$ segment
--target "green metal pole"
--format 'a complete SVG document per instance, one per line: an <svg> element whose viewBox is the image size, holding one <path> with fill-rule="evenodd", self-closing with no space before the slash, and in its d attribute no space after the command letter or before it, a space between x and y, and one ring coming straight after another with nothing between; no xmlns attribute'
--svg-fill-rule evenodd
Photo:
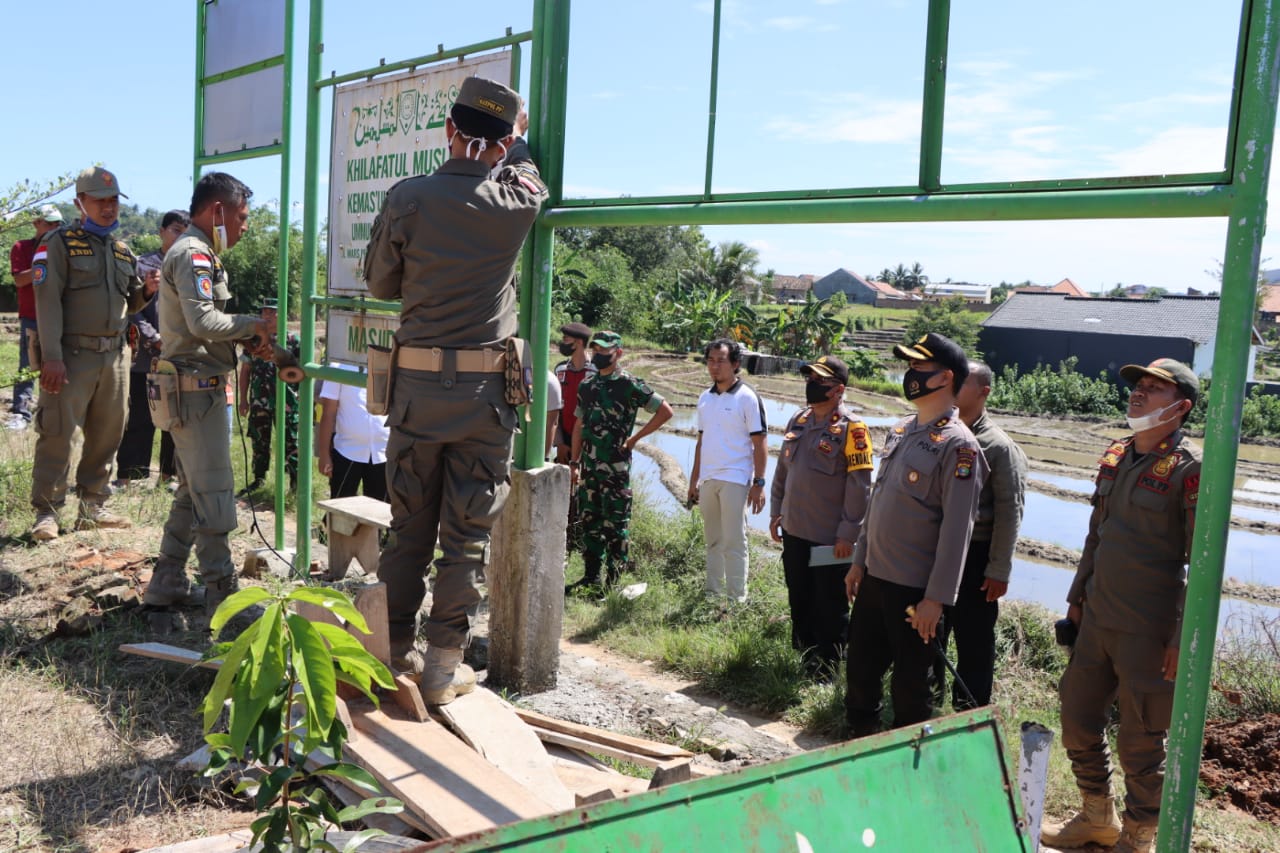
<svg viewBox="0 0 1280 853"><path fill-rule="evenodd" d="M1239 102L1239 123L1233 144L1234 182L1240 188L1229 218L1211 389L1209 394L1202 475L1193 540L1159 829L1158 851L1189 851L1208 699L1210 691L1219 605L1256 295L1260 251L1266 224L1266 195L1273 149L1277 99L1280 95L1280 0L1258 0L1245 3L1248 37Z"/></svg>
<svg viewBox="0 0 1280 853"><path fill-rule="evenodd" d="M279 233L277 293L278 314L276 335L278 343L284 347L287 339L289 262L290 140L293 51L294 0L285 0L285 38L283 68L283 83L279 207ZM275 387L276 406L274 431L275 481L275 548L285 548L285 475L287 452L287 386L277 376ZM309 495L311 460L309 436L310 417L308 408L303 405L303 389L311 383L304 379L303 388L299 388L299 433L297 438L299 457L298 496ZM302 539L301 508L303 501L299 500L298 528L295 532L297 540Z"/></svg>
<svg viewBox="0 0 1280 853"><path fill-rule="evenodd" d="M308 60L307 73L303 211L303 248L300 303L302 309L301 350L307 360L313 357L315 348L315 328L313 299L316 287L319 217L321 206L319 187L320 82L323 23L323 0L310 0L307 49ZM305 482L308 486L300 491L296 504L297 508L296 571L305 572L310 567L311 500L309 471L312 437L313 380L309 378L303 381L299 401L301 421L299 435L299 454L307 453L306 480L301 480L302 468L300 463L300 486Z"/></svg>
<svg viewBox="0 0 1280 853"><path fill-rule="evenodd" d="M926 37L919 180L921 189L927 192L937 191L941 187L940 172L941 168L949 29L950 0L930 0Z"/></svg>
<svg viewBox="0 0 1280 853"><path fill-rule="evenodd" d="M196 64L194 106L194 116L193 172L192 179L193 191L201 176L200 160L203 154L204 108L205 37L206 25L206 3L202 0L196 0L197 11L196 44Z"/></svg>
<svg viewBox="0 0 1280 853"><path fill-rule="evenodd" d="M968 193L847 198L821 198L712 202L696 204L666 204L553 207L544 212L541 219L557 227L588 226L812 223L968 221L1198 217L1227 216L1238 190L1213 184L1198 186L1139 188L1124 191L1102 190Z"/></svg>
<svg viewBox="0 0 1280 853"><path fill-rule="evenodd" d="M569 0L536 0L534 11L534 35L531 89L532 120L536 121L535 156L550 193L549 205L561 198L563 181L565 96L570 6ZM546 412L546 383L549 370L550 314L553 273L553 229L540 221L535 224L524 256L529 261L522 266L522 303L528 303L527 327L521 332L529 339L533 355L534 398L523 433L517 437L516 457L518 467L529 471L545 464Z"/></svg>
<svg viewBox="0 0 1280 853"><path fill-rule="evenodd" d="M704 197L710 198L712 194L713 171L718 93L718 71L722 8L721 0L715 0L714 5L709 95L708 124L706 148L706 162L704 180Z"/></svg>

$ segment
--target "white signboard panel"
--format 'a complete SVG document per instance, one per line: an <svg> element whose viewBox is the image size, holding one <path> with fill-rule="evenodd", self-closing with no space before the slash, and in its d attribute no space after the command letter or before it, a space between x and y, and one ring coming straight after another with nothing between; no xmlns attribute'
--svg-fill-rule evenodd
<svg viewBox="0 0 1280 853"><path fill-rule="evenodd" d="M396 315L377 314L334 308L329 308L326 333L327 358L331 361L360 365L367 365L367 348L370 343L390 348L393 335L400 323Z"/></svg>
<svg viewBox="0 0 1280 853"><path fill-rule="evenodd" d="M285 51L285 0L218 0L205 4L205 76L211 76L282 55Z"/></svg>
<svg viewBox="0 0 1280 853"><path fill-rule="evenodd" d="M448 159L444 122L464 78L473 75L504 82L510 80L510 53L502 52L335 88L330 182L328 291L332 294L367 295L361 270L371 227L389 188L406 177L432 173Z"/></svg>
<svg viewBox="0 0 1280 853"><path fill-rule="evenodd" d="M204 117L202 155L207 156L273 145L281 141L284 116L284 75L282 66L274 66L247 75L231 78L205 87Z"/></svg>

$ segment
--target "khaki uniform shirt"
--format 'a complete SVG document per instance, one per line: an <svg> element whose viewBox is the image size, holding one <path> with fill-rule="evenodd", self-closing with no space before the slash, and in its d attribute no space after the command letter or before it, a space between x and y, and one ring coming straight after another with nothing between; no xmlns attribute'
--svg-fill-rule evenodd
<svg viewBox="0 0 1280 853"><path fill-rule="evenodd" d="M514 271L517 256L547 194L523 139L515 140L497 177L490 180L488 167L475 160L450 158L432 175L405 179L391 188L374 223L364 263L364 277L372 295L382 299L402 299L401 324L395 336L400 346L419 347L474 348L498 345L517 331Z"/></svg>
<svg viewBox="0 0 1280 853"><path fill-rule="evenodd" d="M76 222L72 226L54 231L45 236L37 249L32 266L36 311L42 356L47 361L62 361L64 348L75 349L85 345L74 340L64 341L69 335L119 339L126 331L129 315L141 309L147 302L136 268L135 256L123 241L99 237L86 231Z"/></svg>
<svg viewBox="0 0 1280 853"><path fill-rule="evenodd" d="M822 545L833 545L838 538L852 543L857 541L870 495L873 452L870 435L865 424L841 404L822 421L815 417L811 407L801 410L788 422L770 493L770 516L781 518L785 533Z"/></svg>
<svg viewBox="0 0 1280 853"><path fill-rule="evenodd" d="M1201 452L1178 430L1141 458L1133 450L1132 437L1112 443L1100 461L1087 539L1067 601L1072 604L1085 604L1096 624L1113 630L1158 638L1166 643L1177 637L1200 476Z"/></svg>
<svg viewBox="0 0 1280 853"><path fill-rule="evenodd" d="M970 427L989 466L990 474L980 493L977 514L971 539L975 541L991 541L991 546L984 577L1006 582L1010 579L1013 558L1024 508L1025 489L1028 467L1026 456L1021 449L1001 428L994 424L984 411Z"/></svg>
<svg viewBox="0 0 1280 853"><path fill-rule="evenodd" d="M955 604L981 489L988 476L988 465L971 431L960 420L958 409L954 408L936 421L920 423L917 417L908 418L889 430L867 515L851 561L877 578L908 587L925 589L925 597L947 605Z"/></svg>
<svg viewBox="0 0 1280 853"><path fill-rule="evenodd" d="M192 224L166 254L162 268L159 296L159 314L162 343L161 359L172 362L180 374L204 378L230 373L236 366L236 342L251 337L257 325L258 316L227 314L224 310L231 293L225 268L210 246L210 239L196 226Z"/></svg>

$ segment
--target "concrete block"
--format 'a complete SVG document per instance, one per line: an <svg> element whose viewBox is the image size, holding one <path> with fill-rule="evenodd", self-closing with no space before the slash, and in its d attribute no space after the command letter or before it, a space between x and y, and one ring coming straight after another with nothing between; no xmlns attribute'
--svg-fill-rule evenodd
<svg viewBox="0 0 1280 853"><path fill-rule="evenodd" d="M490 613L489 683L524 693L540 692L556 685L563 612L565 533L568 512L570 475L567 466L549 465L532 471L512 470L510 491L505 507L492 533L491 560L487 573Z"/></svg>

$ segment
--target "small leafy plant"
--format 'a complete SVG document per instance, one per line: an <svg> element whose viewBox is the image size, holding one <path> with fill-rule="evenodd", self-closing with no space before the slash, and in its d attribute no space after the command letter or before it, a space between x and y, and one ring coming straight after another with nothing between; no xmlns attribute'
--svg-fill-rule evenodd
<svg viewBox="0 0 1280 853"><path fill-rule="evenodd" d="M292 603L306 602L323 607L364 633L370 633L366 621L343 592L305 586L277 596L255 586L230 595L218 608L209 625L215 637L234 616L258 604L266 608L234 641L215 644L205 656L222 664L202 707L205 739L212 751L205 775L217 775L233 761L246 760L261 770L261 777L241 782L235 792L252 792L256 809L264 813L251 824L253 840L267 850L337 850L324 839L327 828L375 813L397 813L403 806L397 799L375 798L338 810L321 783L322 777L335 777L374 793L377 782L362 767L342 761L342 749L349 735L336 713L338 681L354 686L377 704L371 685L394 687L392 673L344 629L335 625L311 622L291 610ZM351 850L382 831L369 829L354 835L344 849ZM225 732L213 731L225 714ZM308 759L320 765L307 770Z"/></svg>

